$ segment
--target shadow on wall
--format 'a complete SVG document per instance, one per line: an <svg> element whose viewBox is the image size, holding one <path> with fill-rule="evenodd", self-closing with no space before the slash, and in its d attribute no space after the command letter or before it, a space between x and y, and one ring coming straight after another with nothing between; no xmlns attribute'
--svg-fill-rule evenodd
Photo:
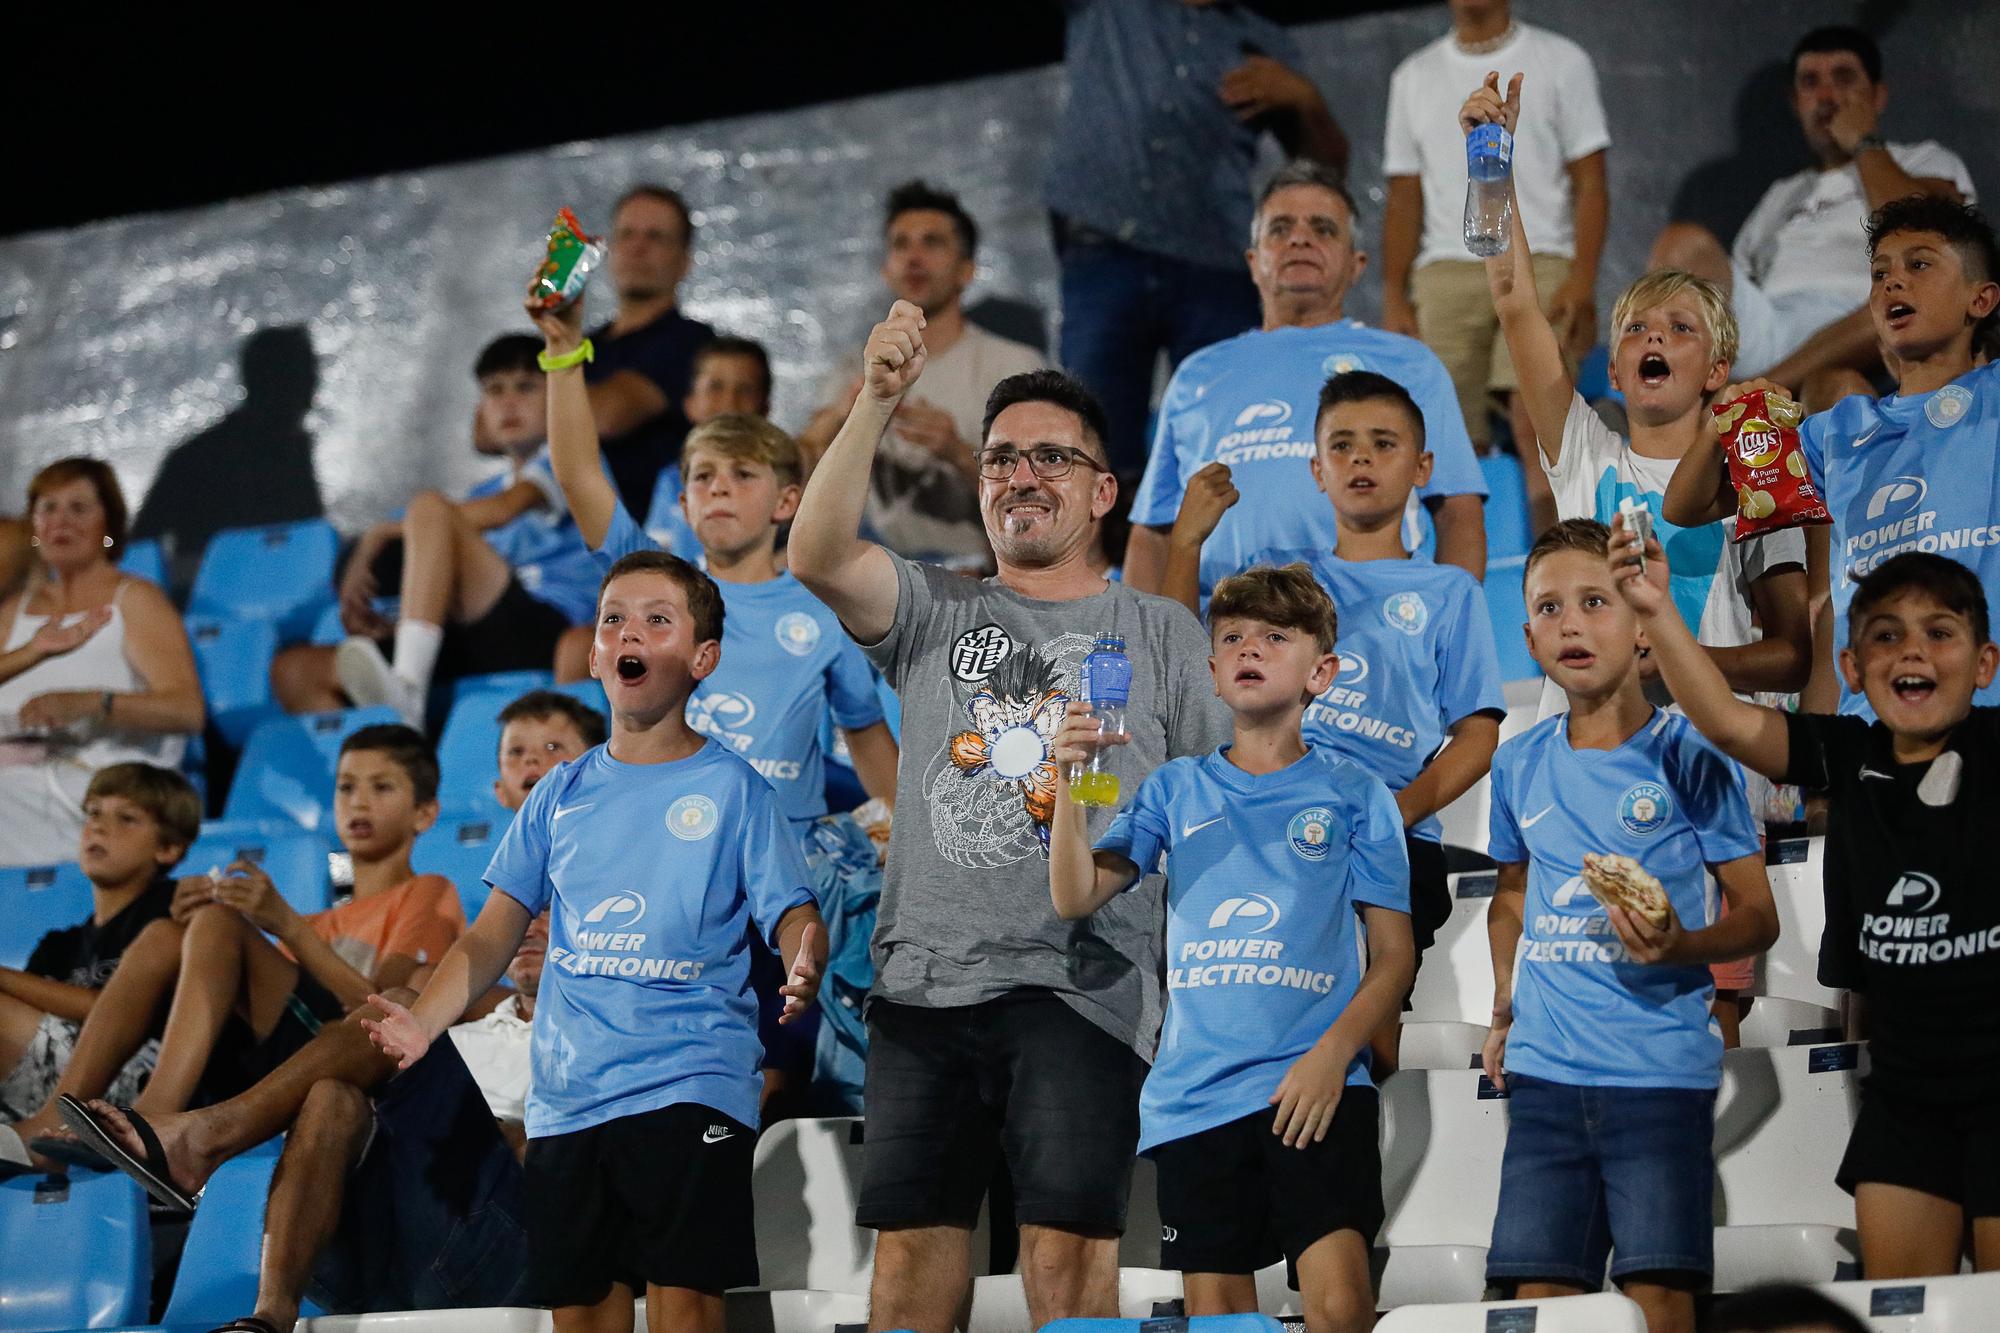
<svg viewBox="0 0 2000 1333"><path fill-rule="evenodd" d="M1672 221L1701 223L1727 246L1772 181L1807 167L1810 161L1796 116L1790 106L1791 75L1788 62L1780 57L1754 71L1738 90L1733 117L1734 131L1731 151L1695 166L1681 181L1668 212Z"/></svg>
<svg viewBox="0 0 2000 1333"><path fill-rule="evenodd" d="M304 423L318 387L318 366L308 331L301 326L280 326L257 331L244 341L239 358L244 400L217 423L171 448L153 481L133 525L133 538L161 540L175 596L185 596L209 538L225 529L321 517L324 511L314 467L313 441Z"/></svg>

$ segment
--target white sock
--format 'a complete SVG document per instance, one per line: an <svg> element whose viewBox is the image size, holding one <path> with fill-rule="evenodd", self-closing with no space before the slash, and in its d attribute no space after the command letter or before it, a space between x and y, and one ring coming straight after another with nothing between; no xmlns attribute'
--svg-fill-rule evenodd
<svg viewBox="0 0 2000 1333"><path fill-rule="evenodd" d="M441 648L444 631L439 625L403 618L397 622L394 638L392 665L395 674L422 690L428 689Z"/></svg>

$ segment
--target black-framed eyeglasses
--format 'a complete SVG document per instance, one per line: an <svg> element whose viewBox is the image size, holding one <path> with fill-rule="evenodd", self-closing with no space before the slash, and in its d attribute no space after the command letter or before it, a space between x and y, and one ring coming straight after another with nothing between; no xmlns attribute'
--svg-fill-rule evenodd
<svg viewBox="0 0 2000 1333"><path fill-rule="evenodd" d="M1077 463L1081 462L1095 471L1110 471L1085 451L1060 445L1047 444L1030 447L1025 453L1033 475L1042 480L1058 480L1069 475ZM977 457L980 475L989 480L1003 481L1011 478L1017 470L1024 453L1011 446L997 446L981 451Z"/></svg>

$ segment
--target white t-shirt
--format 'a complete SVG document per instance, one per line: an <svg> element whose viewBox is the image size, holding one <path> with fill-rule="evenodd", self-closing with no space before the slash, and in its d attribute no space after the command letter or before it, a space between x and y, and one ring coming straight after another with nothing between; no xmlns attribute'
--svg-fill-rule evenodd
<svg viewBox="0 0 2000 1333"><path fill-rule="evenodd" d="M1653 516L1654 532L1668 556L1673 601L1702 645L1733 648L1762 637L1752 623L1751 586L1757 579L1784 565L1805 566L1805 542L1802 528L1786 529L1740 543L1734 541L1735 516L1693 529L1681 529L1663 519L1664 495L1679 460L1636 455L1626 438L1611 430L1580 396L1574 395L1564 426L1559 462L1543 459L1560 518L1592 518L1609 525L1626 496L1645 502ZM1545 682L1541 716L1564 710L1564 695L1552 682ZM1664 704L1671 698L1662 692L1653 701Z"/></svg>
<svg viewBox="0 0 2000 1333"><path fill-rule="evenodd" d="M882 544L907 558L954 563L964 559L983 564L991 554L979 512L977 483L966 473L929 450L899 438L893 424L880 443L864 517ZM944 409L953 417L959 438L970 447L977 447L987 396L1000 379L1044 367L1043 357L1028 345L1002 338L967 321L961 338L943 353L930 356L910 397ZM829 385L830 401L851 382L852 372L843 370Z"/></svg>
<svg viewBox="0 0 2000 1333"><path fill-rule="evenodd" d="M1782 307L1788 298L1833 304L1843 311L1861 306L1868 298L1869 284L1865 229L1869 209L1858 166L1851 162L1835 170L1808 169L1773 183L1734 238L1732 258L1764 294ZM1969 203L1976 197L1966 165L1955 153L1931 140L1912 145L1890 144L1887 149L1898 166L1911 176L1948 179Z"/></svg>
<svg viewBox="0 0 2000 1333"><path fill-rule="evenodd" d="M1568 164L1608 147L1611 142L1593 65L1584 50L1568 38L1537 26L1519 24L1514 36L1500 49L1476 56L1463 54L1450 33L1405 58L1391 78L1383 166L1384 176L1420 176L1423 196L1423 224L1418 266L1445 259L1472 260L1463 240L1463 213L1467 182L1465 138L1456 116L1466 97L1492 71L1524 73L1521 121L1515 142L1515 185L1527 239L1533 253L1569 257L1574 255L1574 224Z"/></svg>
<svg viewBox="0 0 2000 1333"><path fill-rule="evenodd" d="M484 1018L455 1025L447 1031L456 1049L480 1089L495 1120L524 1121L531 1076L531 1022L521 1017L519 996L510 996Z"/></svg>

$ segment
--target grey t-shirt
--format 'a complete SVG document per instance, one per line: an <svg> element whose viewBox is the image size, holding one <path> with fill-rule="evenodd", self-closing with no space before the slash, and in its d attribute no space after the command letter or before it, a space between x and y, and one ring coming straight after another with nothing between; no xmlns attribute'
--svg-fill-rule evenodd
<svg viewBox="0 0 2000 1333"><path fill-rule="evenodd" d="M1069 601L1039 600L893 555L900 595L894 625L879 643L862 647L899 693L902 711L897 803L873 948L876 997L920 1007L966 1006L1026 988L1045 988L1149 1060L1159 1027L1163 897L1156 878L1080 922L1062 923L1053 910L1048 882L1047 831L1056 793L1050 745L1098 633L1121 634L1134 665L1129 711L1133 742L1113 752L1122 801L1130 798L1146 775L1169 758L1208 752L1231 737L1231 715L1215 696L1207 664L1209 641L1194 616L1177 603L1114 583L1104 593ZM1099 810L1087 821L1093 839L1108 827L1113 811Z"/></svg>

